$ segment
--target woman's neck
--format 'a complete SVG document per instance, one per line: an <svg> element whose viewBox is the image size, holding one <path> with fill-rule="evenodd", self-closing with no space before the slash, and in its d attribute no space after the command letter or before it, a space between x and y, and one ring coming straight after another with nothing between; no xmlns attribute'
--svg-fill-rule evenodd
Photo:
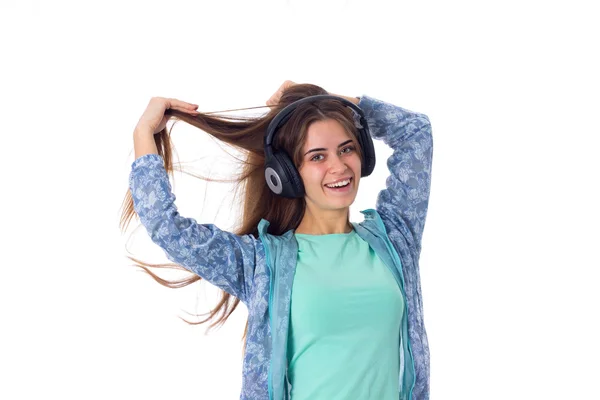
<svg viewBox="0 0 600 400"><path fill-rule="evenodd" d="M315 213L307 207L304 216L302 220L296 229L295 233L303 234L320 235L329 234L350 233L353 229L349 221L349 208L337 210L321 210Z"/></svg>

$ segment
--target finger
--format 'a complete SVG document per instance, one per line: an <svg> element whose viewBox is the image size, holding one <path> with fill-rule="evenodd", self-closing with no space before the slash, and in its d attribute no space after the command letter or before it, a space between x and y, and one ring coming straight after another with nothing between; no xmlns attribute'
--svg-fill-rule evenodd
<svg viewBox="0 0 600 400"><path fill-rule="evenodd" d="M170 109L182 111L196 111L196 108L198 107L186 106L174 106L174 105L170 107Z"/></svg>
<svg viewBox="0 0 600 400"><path fill-rule="evenodd" d="M196 105L183 105L181 106L173 106L170 108L183 111L197 111L195 110L199 107Z"/></svg>
<svg viewBox="0 0 600 400"><path fill-rule="evenodd" d="M201 113L193 108L185 107L172 107L171 109L187 113L197 114Z"/></svg>
<svg viewBox="0 0 600 400"><path fill-rule="evenodd" d="M172 98L169 98L168 101L169 108L177 108L190 109L194 109L198 108L198 105L180 100Z"/></svg>

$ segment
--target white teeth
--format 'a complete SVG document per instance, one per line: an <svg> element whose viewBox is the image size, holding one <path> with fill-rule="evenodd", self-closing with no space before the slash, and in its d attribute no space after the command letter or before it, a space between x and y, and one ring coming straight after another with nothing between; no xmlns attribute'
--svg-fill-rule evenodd
<svg viewBox="0 0 600 400"><path fill-rule="evenodd" d="M325 185L328 187L342 187L348 185L350 182L349 178L348 180L346 180L339 182L335 184L329 185Z"/></svg>

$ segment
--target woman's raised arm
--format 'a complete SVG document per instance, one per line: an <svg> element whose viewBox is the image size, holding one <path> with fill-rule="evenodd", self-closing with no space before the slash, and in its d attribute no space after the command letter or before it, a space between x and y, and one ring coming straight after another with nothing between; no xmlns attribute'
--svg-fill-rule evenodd
<svg viewBox="0 0 600 400"><path fill-rule="evenodd" d="M134 130L135 159L133 163L129 179L129 184L133 200L134 209L153 242L160 246L170 260L184 267L247 304L249 289L253 279L258 240L251 235L240 236L221 230L212 224L199 224L192 218L186 218L180 215L175 204L175 199L164 163L164 159L158 153L153 135L163 130L169 117L164 115L168 108L196 114L196 105L173 99L153 97Z"/></svg>
<svg viewBox="0 0 600 400"><path fill-rule="evenodd" d="M430 121L426 115L408 110L367 96L362 96L359 105L365 114L372 138L381 139L393 149L393 154L387 159L387 164L390 174L386 181L386 188L379 193L377 200L376 208L383 219L394 224L404 235L410 245L414 245L419 255L421 247L421 241L427 213L430 192L433 143Z"/></svg>

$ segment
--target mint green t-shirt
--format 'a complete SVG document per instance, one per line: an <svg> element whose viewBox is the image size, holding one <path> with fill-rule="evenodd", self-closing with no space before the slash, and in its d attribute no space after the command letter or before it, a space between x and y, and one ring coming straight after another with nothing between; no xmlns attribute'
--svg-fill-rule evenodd
<svg viewBox="0 0 600 400"><path fill-rule="evenodd" d="M392 273L366 242L354 230L350 233L321 235L295 234L299 247L297 265L292 290L290 327L288 339L288 378L292 387L290 400L397 400L399 388L399 348L401 324L404 304L400 289Z"/></svg>

